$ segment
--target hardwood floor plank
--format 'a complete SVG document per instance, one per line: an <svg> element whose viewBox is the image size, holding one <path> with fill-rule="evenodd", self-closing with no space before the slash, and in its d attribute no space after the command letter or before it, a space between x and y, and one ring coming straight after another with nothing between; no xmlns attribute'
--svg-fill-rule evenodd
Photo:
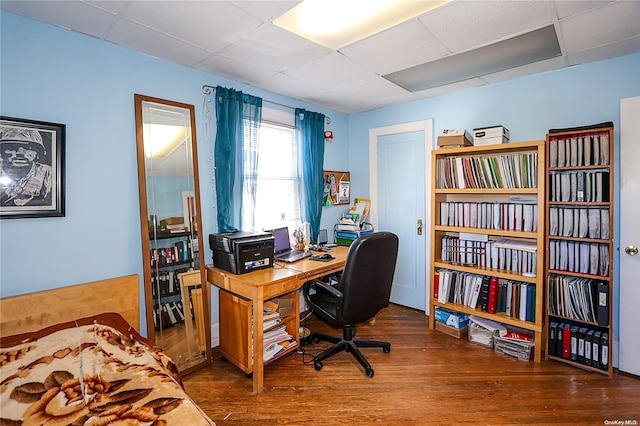
<svg viewBox="0 0 640 426"><path fill-rule="evenodd" d="M375 371L373 379L366 377L362 368L350 354L343 352L325 360L321 371L316 371L311 363L312 355L329 346L326 342L305 346L305 355L294 353L265 366L264 393L252 394L252 383L240 369L216 356L213 365L186 376L183 380L187 392L218 425L368 425L541 424L605 425L605 421L629 421L627 425L640 424L640 378L615 372L613 378L582 370L554 361L525 362L506 355L496 354L493 350L428 329L428 321L424 313L394 305L381 312L374 324L358 326L357 337L389 341L392 352L385 354L381 349L365 348L364 352ZM340 331L311 316L304 324L313 331L341 335Z"/></svg>

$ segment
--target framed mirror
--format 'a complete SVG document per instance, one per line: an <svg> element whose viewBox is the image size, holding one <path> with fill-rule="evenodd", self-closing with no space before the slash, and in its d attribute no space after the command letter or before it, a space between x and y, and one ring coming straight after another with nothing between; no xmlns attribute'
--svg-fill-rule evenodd
<svg viewBox="0 0 640 426"><path fill-rule="evenodd" d="M182 374L196 369L211 360L210 335L210 299L204 264L201 259L203 244L201 221L194 106L136 94L134 98L135 108L140 210L147 331L149 337L171 357Z"/></svg>

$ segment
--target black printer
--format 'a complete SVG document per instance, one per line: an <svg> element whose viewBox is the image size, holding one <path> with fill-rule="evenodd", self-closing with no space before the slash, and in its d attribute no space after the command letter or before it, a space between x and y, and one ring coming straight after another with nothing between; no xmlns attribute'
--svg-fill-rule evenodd
<svg viewBox="0 0 640 426"><path fill-rule="evenodd" d="M273 266L274 256L274 237L268 233L250 232L239 231L235 232L210 234L209 239L210 247L213 252L213 263L215 267L237 274L244 274L259 269L269 268Z"/></svg>

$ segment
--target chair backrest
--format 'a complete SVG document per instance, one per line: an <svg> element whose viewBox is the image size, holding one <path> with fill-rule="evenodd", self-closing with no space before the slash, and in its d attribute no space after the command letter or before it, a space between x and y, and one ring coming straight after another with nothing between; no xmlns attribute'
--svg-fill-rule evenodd
<svg viewBox="0 0 640 426"><path fill-rule="evenodd" d="M346 324L357 324L371 319L382 309L388 306L398 251L398 238L395 234L388 232L376 232L359 238L353 242L348 253L339 288L343 294L342 317L342 322Z"/></svg>

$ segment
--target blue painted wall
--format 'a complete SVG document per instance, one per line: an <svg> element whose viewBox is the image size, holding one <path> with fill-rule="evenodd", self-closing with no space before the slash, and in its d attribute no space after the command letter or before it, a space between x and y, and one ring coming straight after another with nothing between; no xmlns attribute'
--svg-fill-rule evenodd
<svg viewBox="0 0 640 426"><path fill-rule="evenodd" d="M321 112L331 116L331 124L325 127L334 131L335 140L325 146L325 169L351 171L352 196L369 196L368 131L372 128L433 118L435 131L444 128L472 128L500 124L510 129L512 141L544 139L548 129L612 121L616 127L616 174L619 166L619 99L640 95L640 53L458 92L350 116L292 100L233 81L173 64L74 33L1 11L0 112L4 115L66 124L66 218L0 220L0 297L134 273L142 275L133 94L138 93L192 104L196 106L200 180L205 235L215 231L211 185L211 142L206 137L201 86L205 84L232 87L269 100ZM322 226L330 229L344 209L334 206L324 210ZM217 300L214 294L212 321L217 322ZM616 183L615 199L617 215L619 189ZM614 302L615 322L617 328L617 298ZM617 225L614 236L618 241L619 230Z"/></svg>
<svg viewBox="0 0 640 426"><path fill-rule="evenodd" d="M544 140L549 129L572 127L610 121L614 122L615 153L614 157L615 177L614 211L615 215L614 240L619 242L619 193L620 99L640 95L640 53L618 58L546 73L467 90L356 115L350 117L350 154L349 163L354 189L358 193L368 193L369 170L368 159L369 129L407 122L434 119L434 142L439 129L464 128L470 131L475 128L502 124L510 130L511 141ZM617 366L617 357L619 289L619 247L614 253L614 365Z"/></svg>
<svg viewBox="0 0 640 426"><path fill-rule="evenodd" d="M328 129L334 130L335 140L325 147L325 165L328 169L347 170L348 116L329 110L283 97L246 85L161 60L49 25L0 11L0 89L0 111L1 115L66 124L66 216L62 218L0 220L0 297L9 296L130 274L143 275L142 266L134 111L134 94L138 93L195 105L204 234L216 232L213 205L211 158L212 144L206 137L202 85L231 87L278 103L324 113L332 118ZM343 210L333 208L325 210L322 225L331 228ZM214 293L212 321L217 322L217 299ZM211 253L206 242L206 262L210 263Z"/></svg>

